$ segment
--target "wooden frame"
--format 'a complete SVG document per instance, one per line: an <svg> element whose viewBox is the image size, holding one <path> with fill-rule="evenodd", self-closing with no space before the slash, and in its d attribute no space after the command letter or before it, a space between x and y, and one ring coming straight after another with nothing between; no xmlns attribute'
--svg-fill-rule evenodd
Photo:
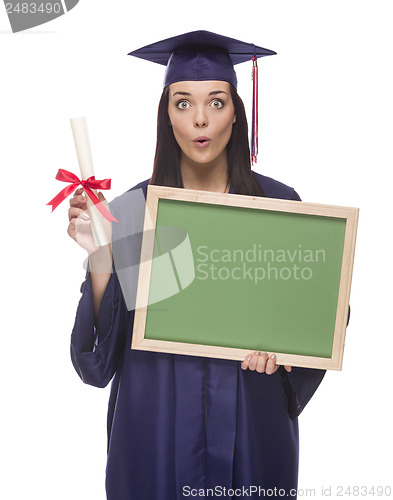
<svg viewBox="0 0 393 500"><path fill-rule="evenodd" d="M233 194L224 194L209 192L157 186L149 186L146 204L144 231L141 254L132 346L135 349L227 359L242 360L253 350L247 349L161 340L145 338L145 329L148 310L148 301L151 276L155 231L158 207L160 200L173 200L200 204L219 205L229 207L249 208L277 213L281 212L343 219L345 223L345 231L339 287L331 357L325 357L277 352L277 364L325 369L341 370L348 313L358 216L359 209L355 208L248 196Z"/></svg>

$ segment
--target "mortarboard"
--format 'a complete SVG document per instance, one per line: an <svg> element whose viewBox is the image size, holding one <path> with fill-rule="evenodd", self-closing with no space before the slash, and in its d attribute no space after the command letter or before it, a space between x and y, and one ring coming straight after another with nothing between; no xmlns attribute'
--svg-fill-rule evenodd
<svg viewBox="0 0 393 500"><path fill-rule="evenodd" d="M237 81L234 65L246 61L253 60L253 102L252 123L251 154L252 162L256 162L258 146L258 75L257 58L276 54L274 51L248 43L206 31L199 30L169 38L143 47L129 53L130 55L166 66L164 82L164 87L179 81L196 81L211 80L226 81L236 87Z"/></svg>

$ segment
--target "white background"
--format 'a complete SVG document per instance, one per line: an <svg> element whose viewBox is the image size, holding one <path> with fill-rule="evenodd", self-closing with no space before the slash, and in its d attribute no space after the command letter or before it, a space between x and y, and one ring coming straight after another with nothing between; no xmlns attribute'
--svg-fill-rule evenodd
<svg viewBox="0 0 393 500"><path fill-rule="evenodd" d="M300 489L315 488L315 498L322 498L321 488L332 487L331 498L337 498L337 486L392 486L391 380L392 322L392 280L391 191L393 152L392 2L378 0L282 1L200 2L187 3L175 1L82 0L74 9L57 20L25 32L13 35L2 7L0 14L0 62L1 72L0 153L3 231L2 242L2 279L1 446L3 461L0 496L7 500L37 498L44 500L105 500L106 412L109 388L102 390L83 385L72 368L69 356L69 339L82 280L84 252L67 236L67 201L52 214L46 204L64 185L54 180L58 167L79 172L68 118L87 115L97 178L112 177L112 191L107 195L109 200L151 175L155 141L157 103L161 93L164 68L126 56L128 52L148 43L195 29L205 29L274 49L279 55L260 60L260 155L256 170L295 187L305 201L361 207L351 299L352 315L347 333L343 372L330 372L300 418ZM251 64L238 65L239 93L250 111Z"/></svg>

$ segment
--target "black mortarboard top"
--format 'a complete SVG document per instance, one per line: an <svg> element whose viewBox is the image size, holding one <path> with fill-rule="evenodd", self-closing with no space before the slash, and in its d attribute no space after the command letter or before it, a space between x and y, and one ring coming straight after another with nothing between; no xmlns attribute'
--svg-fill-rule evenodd
<svg viewBox="0 0 393 500"><path fill-rule="evenodd" d="M236 87L237 81L234 65L246 61L253 60L253 99L252 150L252 160L256 162L257 148L257 108L258 104L257 93L257 58L276 54L275 52L255 45L206 31L199 30L172 37L143 47L129 53L130 55L166 66L166 71L164 81L164 87L179 81L200 81L211 80L226 81Z"/></svg>

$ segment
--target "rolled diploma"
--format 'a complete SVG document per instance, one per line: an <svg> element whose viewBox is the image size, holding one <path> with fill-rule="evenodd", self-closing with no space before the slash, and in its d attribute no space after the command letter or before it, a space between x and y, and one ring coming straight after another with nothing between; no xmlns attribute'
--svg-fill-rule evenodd
<svg viewBox="0 0 393 500"><path fill-rule="evenodd" d="M87 126L87 122L85 117L79 117L70 119L81 175L82 179L85 180L94 175L90 144ZM93 237L94 241L97 246L104 246L110 243L106 228L107 222L98 210L88 195L86 195L87 208L91 223ZM97 190L92 190L93 191L97 196Z"/></svg>

